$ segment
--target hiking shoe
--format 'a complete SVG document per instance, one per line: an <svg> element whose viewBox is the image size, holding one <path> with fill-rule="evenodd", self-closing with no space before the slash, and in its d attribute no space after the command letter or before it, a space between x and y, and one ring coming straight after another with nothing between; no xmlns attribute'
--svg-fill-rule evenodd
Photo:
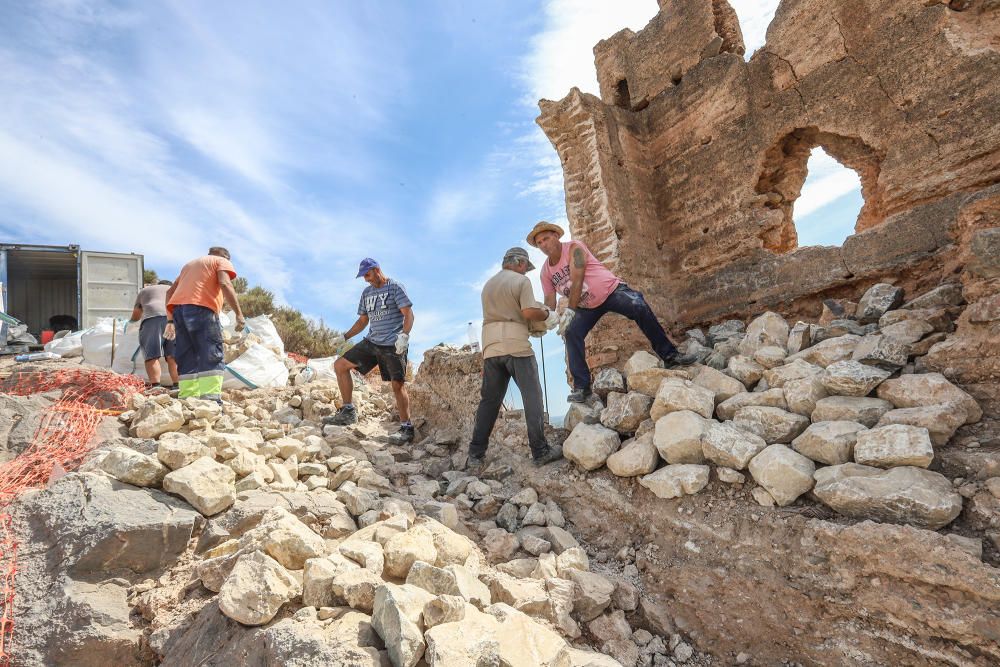
<svg viewBox="0 0 1000 667"><path fill-rule="evenodd" d="M586 403L591 397L593 395L591 390L588 388L586 389L573 389L567 398L567 401L573 403Z"/></svg>
<svg viewBox="0 0 1000 667"><path fill-rule="evenodd" d="M533 462L535 465L540 467L563 458L562 446L550 446L544 453L539 456L533 458Z"/></svg>
<svg viewBox="0 0 1000 667"><path fill-rule="evenodd" d="M691 353L683 354L678 351L663 360L666 368L669 368L679 366L687 366L695 364L699 362L699 358L698 355Z"/></svg>
<svg viewBox="0 0 1000 667"><path fill-rule="evenodd" d="M409 425L401 425L399 431L389 436L388 439L389 443L393 445L401 445L410 443L414 440L415 430L413 424Z"/></svg>
<svg viewBox="0 0 1000 667"><path fill-rule="evenodd" d="M356 409L352 406L344 406L338 410L335 415L324 417L322 421L323 425L333 425L346 426L357 422L357 414Z"/></svg>

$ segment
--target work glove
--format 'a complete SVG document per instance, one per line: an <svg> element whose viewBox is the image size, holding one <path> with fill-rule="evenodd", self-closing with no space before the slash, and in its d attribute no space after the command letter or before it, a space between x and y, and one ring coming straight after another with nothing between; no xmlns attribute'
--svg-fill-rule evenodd
<svg viewBox="0 0 1000 667"><path fill-rule="evenodd" d="M408 349L409 335L405 333L400 333L397 337L395 344L395 350L398 355L405 355Z"/></svg>
<svg viewBox="0 0 1000 667"><path fill-rule="evenodd" d="M236 321L234 329L236 333L242 332L245 328L245 321L243 317L239 316L236 319Z"/></svg>
<svg viewBox="0 0 1000 667"><path fill-rule="evenodd" d="M169 341L175 339L176 335L175 326L173 322L168 322L165 327L163 335L164 339Z"/></svg>
<svg viewBox="0 0 1000 667"><path fill-rule="evenodd" d="M553 310L549 310L547 318L544 321L546 331L554 329L558 325L560 320L560 316L557 312Z"/></svg>
<svg viewBox="0 0 1000 667"><path fill-rule="evenodd" d="M343 356L347 351L353 347L353 343L349 340L346 340L341 336L334 340L334 354L337 356Z"/></svg>
<svg viewBox="0 0 1000 667"><path fill-rule="evenodd" d="M575 316L575 312L573 309L566 307L559 319L557 331L558 335L565 336L565 332Z"/></svg>
<svg viewBox="0 0 1000 667"><path fill-rule="evenodd" d="M545 330L533 330L529 332L529 336L540 338L544 336L547 331Z"/></svg>

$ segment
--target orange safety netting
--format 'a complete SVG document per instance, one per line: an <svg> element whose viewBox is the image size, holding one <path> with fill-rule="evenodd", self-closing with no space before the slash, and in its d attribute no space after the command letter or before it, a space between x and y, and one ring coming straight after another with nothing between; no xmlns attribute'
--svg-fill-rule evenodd
<svg viewBox="0 0 1000 667"><path fill-rule="evenodd" d="M3 511L23 490L45 486L54 470L75 470L95 444L92 440L101 421L105 416L119 414L127 408L133 395L144 390L144 381L139 377L103 371L74 369L61 371L24 371L13 374L0 383L0 392L15 395L26 395L63 389L61 396L45 413L30 445L13 460L0 466L0 667L11 665L11 643L14 626L13 610L18 545L11 528L12 517Z"/></svg>
<svg viewBox="0 0 1000 667"><path fill-rule="evenodd" d="M309 359L303 355L292 352L287 352L286 356L290 358L294 361L298 363L304 363L302 364L308 363Z"/></svg>

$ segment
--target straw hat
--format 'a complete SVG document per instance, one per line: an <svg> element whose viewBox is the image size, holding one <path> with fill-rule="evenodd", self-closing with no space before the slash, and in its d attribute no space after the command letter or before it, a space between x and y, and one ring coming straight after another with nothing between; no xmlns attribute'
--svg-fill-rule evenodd
<svg viewBox="0 0 1000 667"><path fill-rule="evenodd" d="M536 224L526 237L526 242L533 247L538 247L534 241L537 234L546 231L551 231L557 233L560 238L565 234L564 230L557 225L546 221L541 221Z"/></svg>

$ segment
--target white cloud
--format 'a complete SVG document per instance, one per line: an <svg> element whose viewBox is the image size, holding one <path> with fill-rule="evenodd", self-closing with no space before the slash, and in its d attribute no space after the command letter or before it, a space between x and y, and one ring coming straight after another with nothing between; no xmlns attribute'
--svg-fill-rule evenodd
<svg viewBox="0 0 1000 667"><path fill-rule="evenodd" d="M807 165L807 177L799 196L794 203L793 213L796 220L800 221L824 206L851 192L860 190L860 179L856 172L843 166L830 156L821 148L814 148L810 156Z"/></svg>

